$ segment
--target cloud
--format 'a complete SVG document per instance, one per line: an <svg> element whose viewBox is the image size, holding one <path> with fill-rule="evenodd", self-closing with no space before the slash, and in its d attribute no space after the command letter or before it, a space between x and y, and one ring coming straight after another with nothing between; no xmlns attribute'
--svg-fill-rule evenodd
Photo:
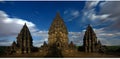
<svg viewBox="0 0 120 59"><path fill-rule="evenodd" d="M97 15L95 11L95 9L90 9L92 10L85 10L83 13L83 21L87 16L87 20L88 18L89 20L94 22L94 21L98 20L102 20L107 18L109 15L109 14Z"/></svg>
<svg viewBox="0 0 120 59"><path fill-rule="evenodd" d="M65 17L64 18L66 22L71 21L77 18L77 16L78 18L80 14L79 10L75 10L69 9L64 11L64 15Z"/></svg>
<svg viewBox="0 0 120 59"><path fill-rule="evenodd" d="M111 24L109 24L100 31L104 31L100 33L99 34L99 38L103 39L101 40L105 40L109 43L106 45L120 45L119 43L120 41L120 33L119 35L120 31L120 26L119 28L120 22L120 16L119 18L120 12L119 13L120 8L119 5L120 7L120 2L118 1L109 1L105 2L100 3L99 7L100 5L100 10L99 14L102 15L107 14L110 16L106 17L103 21L102 19L103 23L100 25L104 24L108 24L105 22L109 22Z"/></svg>
<svg viewBox="0 0 120 59"><path fill-rule="evenodd" d="M42 30L43 31L38 31L32 35L39 36L46 36L44 37L48 36L48 31Z"/></svg>
<svg viewBox="0 0 120 59"><path fill-rule="evenodd" d="M48 37L43 37L42 39L38 39L33 41L33 45L36 47L40 47L42 44L43 46L44 40L47 44L48 42Z"/></svg>
<svg viewBox="0 0 120 59"><path fill-rule="evenodd" d="M39 30L35 27L35 24L26 20L18 18L10 18L8 14L7 14L3 11L0 10L0 37L6 36L4 37L9 36L17 35L20 31L24 24L26 23L29 28L31 32L32 32Z"/></svg>
<svg viewBox="0 0 120 59"><path fill-rule="evenodd" d="M11 42L10 40L5 38L6 39L1 38L3 39L0 39L0 46L8 46L12 44L12 40Z"/></svg>
<svg viewBox="0 0 120 59"><path fill-rule="evenodd" d="M34 42L33 45L37 47L41 47L39 46L43 45L43 44L45 40L47 44L48 40L48 31L42 30L38 30L40 31L37 31L33 33L32 33L34 41L32 42Z"/></svg>
<svg viewBox="0 0 120 59"><path fill-rule="evenodd" d="M120 25L120 16L119 18L120 12L119 13L120 8L119 5L120 7L120 2L118 1L111 1L107 2L104 2L100 4L100 9L101 9L99 13L99 14L103 15L104 14L109 14L111 15L107 18L113 22L109 25L111 26L106 27L105 30L119 31L120 29L120 27L117 25ZM106 21L108 19L103 20Z"/></svg>
<svg viewBox="0 0 120 59"><path fill-rule="evenodd" d="M120 37L119 39L120 33L120 32L113 32L115 31L111 32L113 31L110 32L103 29L105 28L101 28L99 29L94 29L95 32L97 36L98 40L100 40L101 41L103 45L110 45L108 46L115 45L120 45L118 42L120 42Z"/></svg>
<svg viewBox="0 0 120 59"><path fill-rule="evenodd" d="M83 22L89 21L93 26L102 24L108 22L115 22L112 20L119 19L119 11L118 10L120 9L119 6L120 5L119 2L113 2L109 1L111 2L106 2L92 1L91 2L89 1L87 2L86 3L86 4L83 10L83 14L82 19ZM99 11L95 10L97 9L101 10Z"/></svg>
<svg viewBox="0 0 120 59"><path fill-rule="evenodd" d="M102 23L103 20L107 19L110 15L111 14L98 14L98 11L97 13L96 8L99 8L100 2L98 1L90 1L86 2L84 9L82 11L83 13L82 18L82 22L86 23L84 22L89 21L89 25L90 24L94 26L98 24L98 25ZM101 3L103 3L102 1Z"/></svg>
<svg viewBox="0 0 120 59"><path fill-rule="evenodd" d="M3 2L5 0L0 0L0 2Z"/></svg>
<svg viewBox="0 0 120 59"><path fill-rule="evenodd" d="M109 2L104 2L100 4L100 9L101 7L100 14L111 14L111 16L115 16L113 15L118 16L119 16L120 12L117 10L120 10L120 6L119 8L120 4L120 2L118 1L107 1Z"/></svg>
<svg viewBox="0 0 120 59"><path fill-rule="evenodd" d="M86 2L85 9L90 9L94 8L98 5L99 1L100 0L96 1L90 1Z"/></svg>
<svg viewBox="0 0 120 59"><path fill-rule="evenodd" d="M79 11L78 16L74 18L73 18L71 16L69 16L72 13L68 11L75 10L75 9L68 9L66 11L64 11L65 17L64 18L65 20L67 20L67 21L77 20L78 25L80 26L81 28L85 28L85 27L87 24L91 24L93 27L101 26L101 24L103 24L102 26L107 26L106 24L108 23L109 18L108 18L110 16L110 14L99 14L98 11L95 10L100 7L99 6L101 3L104 3L104 2L100 2L100 1L89 1L85 3L85 5L84 8L82 10L76 10ZM108 19L108 20L104 21L104 24L103 24L103 20ZM78 13L76 12L76 14ZM112 19L111 22L112 22ZM67 15L66 15L67 14ZM105 23L106 23L106 24Z"/></svg>
<svg viewBox="0 0 120 59"><path fill-rule="evenodd" d="M31 33L34 34L39 30L37 29L35 24L29 21L23 19L17 18L10 18L8 14L5 12L1 10L0 11L0 45L2 45L3 47L3 45L7 46L12 44L13 41L16 41L16 38L21 29L25 23L26 23ZM5 39L4 40L4 38L5 38Z"/></svg>
<svg viewBox="0 0 120 59"><path fill-rule="evenodd" d="M69 36L69 42L72 41L74 41L72 42L78 46L83 44L83 41L84 31L80 32L69 32L68 38Z"/></svg>

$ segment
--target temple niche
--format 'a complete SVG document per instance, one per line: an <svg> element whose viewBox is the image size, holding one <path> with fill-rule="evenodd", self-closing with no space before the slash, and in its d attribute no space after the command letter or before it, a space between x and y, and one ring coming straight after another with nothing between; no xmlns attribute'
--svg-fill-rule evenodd
<svg viewBox="0 0 120 59"><path fill-rule="evenodd" d="M89 24L85 32L84 38L83 41L83 47L84 51L89 53L90 52L99 52L99 50L100 50L102 46L100 41L98 41L95 33L90 25L91 24Z"/></svg>
<svg viewBox="0 0 120 59"><path fill-rule="evenodd" d="M17 37L17 41L15 43L15 40L12 44L11 49L11 53L23 53L21 54L26 53L31 53L32 52L33 44L32 40L33 40L29 30L26 24L25 22L25 24L21 30Z"/></svg>

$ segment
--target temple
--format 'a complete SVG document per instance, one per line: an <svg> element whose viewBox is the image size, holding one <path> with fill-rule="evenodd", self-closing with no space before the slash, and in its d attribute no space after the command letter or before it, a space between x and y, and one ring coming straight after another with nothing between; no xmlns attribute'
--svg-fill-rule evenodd
<svg viewBox="0 0 120 59"><path fill-rule="evenodd" d="M65 54L63 53L73 52L74 51L75 52L76 51L75 46L72 41L69 45L68 41L69 42L68 36L68 32L65 24L62 18L61 18L59 13L57 13L56 16L53 21L49 29L48 35L49 35L48 39L48 43L47 45L44 41L43 47L42 45L43 48L39 50L44 53L46 52L47 55L46 56L52 57L53 54L55 58L56 55L57 57L61 57L61 56Z"/></svg>
<svg viewBox="0 0 120 59"><path fill-rule="evenodd" d="M15 42L16 41L13 42L11 52L16 53L31 53L33 47L32 43L33 44L32 40L33 40L29 30L26 24L25 22L25 24L21 30L17 37L17 41Z"/></svg>
<svg viewBox="0 0 120 59"><path fill-rule="evenodd" d="M66 27L62 18L61 18L59 13L58 12L50 27L49 31L48 35L49 33L48 44L48 45L53 46L54 45L60 49L62 49L68 47L68 32Z"/></svg>
<svg viewBox="0 0 120 59"><path fill-rule="evenodd" d="M83 41L83 48L85 52L98 52L100 48L101 44L100 41L98 41L95 33L90 25L91 24L89 24L85 32L84 38Z"/></svg>

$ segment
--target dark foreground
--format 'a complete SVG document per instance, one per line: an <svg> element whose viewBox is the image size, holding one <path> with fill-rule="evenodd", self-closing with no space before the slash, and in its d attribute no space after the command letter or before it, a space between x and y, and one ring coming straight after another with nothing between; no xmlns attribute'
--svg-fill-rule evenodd
<svg viewBox="0 0 120 59"><path fill-rule="evenodd" d="M120 58L120 55L109 54L99 53L89 53L79 52L71 54L65 54L61 57L57 57L53 55L54 56L47 56L47 57L42 54L43 53L39 53L35 52L37 53L25 54L19 54L5 55L1 55L0 57L7 58L71 58L69 57L74 58Z"/></svg>
<svg viewBox="0 0 120 59"><path fill-rule="evenodd" d="M80 51L69 53L65 53L59 56L56 56L56 54L51 54L51 56L48 55L47 57L46 54L41 53L39 52L35 52L28 54L4 54L5 52L5 47L1 47L0 50L0 57L3 58L71 58L69 57L74 58L120 58L120 47L118 46L107 46L107 47L104 53L87 53Z"/></svg>

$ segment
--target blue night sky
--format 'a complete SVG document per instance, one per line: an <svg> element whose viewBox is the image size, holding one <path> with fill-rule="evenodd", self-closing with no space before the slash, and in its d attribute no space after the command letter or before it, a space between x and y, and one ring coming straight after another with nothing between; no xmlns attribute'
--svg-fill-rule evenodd
<svg viewBox="0 0 120 59"><path fill-rule="evenodd" d="M19 2L11 1L7 2L3 1L4 2L0 2L0 45L2 46L6 46L11 45L12 42L17 40L16 39L16 38L21 29L24 24L25 23L26 23L30 30L33 38L33 42L34 46L41 46L44 41L48 41L48 31L51 24L56 15L57 12L59 12L65 23L67 27L69 34L68 36L70 41L72 41L77 45L82 45L84 33L86 28L88 24L91 24L98 38L102 43L104 45L120 45L120 24L120 16L119 18L120 12L119 13L120 7L120 2L116 2L112 1L113 2L107 1L71 1L49 1L17 1Z"/></svg>

